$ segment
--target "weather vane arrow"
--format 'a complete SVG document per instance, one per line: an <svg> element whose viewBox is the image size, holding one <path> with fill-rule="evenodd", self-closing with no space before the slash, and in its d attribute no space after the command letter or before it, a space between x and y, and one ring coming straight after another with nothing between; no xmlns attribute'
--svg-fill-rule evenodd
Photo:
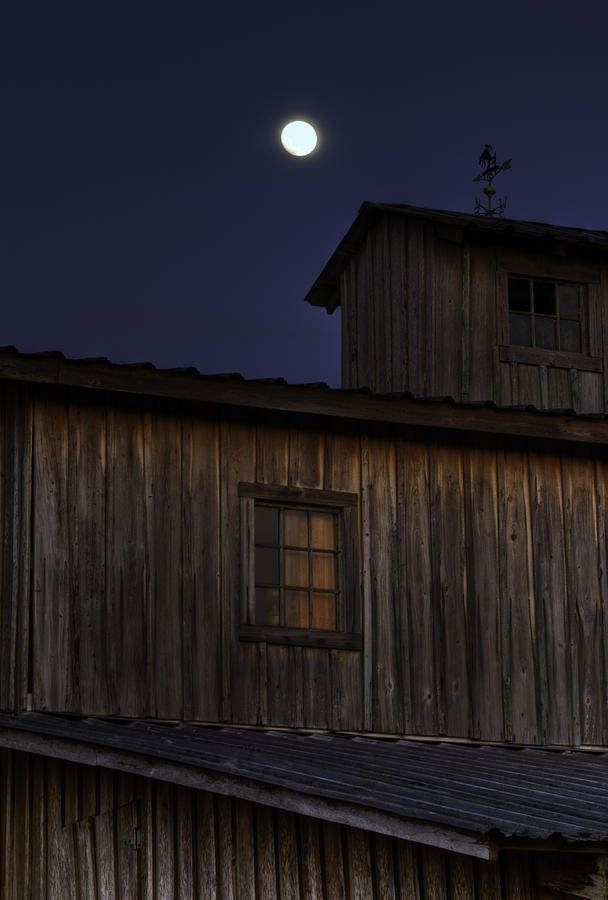
<svg viewBox="0 0 608 900"><path fill-rule="evenodd" d="M475 201L475 214L487 216L499 216L503 214L507 203L507 197L499 198L496 206L491 205L496 191L493 186L493 180L498 174L511 168L511 158L502 163L498 164L496 154L492 145L486 143L479 159L479 164L484 170L474 178L473 182L485 181L486 185L483 191L488 201L486 207L477 197Z"/></svg>

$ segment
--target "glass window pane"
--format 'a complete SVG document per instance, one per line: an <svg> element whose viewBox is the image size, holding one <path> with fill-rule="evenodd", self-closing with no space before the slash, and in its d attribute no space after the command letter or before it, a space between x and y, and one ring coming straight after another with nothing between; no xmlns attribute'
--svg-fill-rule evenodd
<svg viewBox="0 0 608 900"><path fill-rule="evenodd" d="M510 313L510 343L519 346L532 346L530 328L530 316L525 314L515 313Z"/></svg>
<svg viewBox="0 0 608 900"><path fill-rule="evenodd" d="M533 286L534 308L535 313L546 315L556 315L555 289L555 284L552 282L534 281Z"/></svg>
<svg viewBox="0 0 608 900"><path fill-rule="evenodd" d="M279 590L276 588L256 588L255 595L255 624L262 625L279 625Z"/></svg>
<svg viewBox="0 0 608 900"><path fill-rule="evenodd" d="M337 568L337 557L335 554L323 553L313 553L313 586L318 589L335 590L337 586L336 572Z"/></svg>
<svg viewBox="0 0 608 900"><path fill-rule="evenodd" d="M535 316L535 338L536 346L540 348L551 349L556 349L556 318L542 317Z"/></svg>
<svg viewBox="0 0 608 900"><path fill-rule="evenodd" d="M299 586L308 587L309 583L309 553L306 551L290 550L284 550L285 566L285 586Z"/></svg>
<svg viewBox="0 0 608 900"><path fill-rule="evenodd" d="M284 514L284 541L286 545L308 548L308 513L304 510L297 510L285 509Z"/></svg>
<svg viewBox="0 0 608 900"><path fill-rule="evenodd" d="M579 299L580 289L578 285L570 284L558 284L559 308L560 317L579 320L580 316L580 306Z"/></svg>
<svg viewBox="0 0 608 900"><path fill-rule="evenodd" d="M337 518L336 514L328 513L316 513L311 513L312 547L319 549L337 549Z"/></svg>
<svg viewBox="0 0 608 900"><path fill-rule="evenodd" d="M337 599L336 595L313 592L313 614L312 627L317 629L332 630L337 630L337 618L336 614L337 604Z"/></svg>
<svg viewBox="0 0 608 900"><path fill-rule="evenodd" d="M509 278L508 284L509 304L509 308L514 311L530 312L530 279Z"/></svg>
<svg viewBox="0 0 608 900"><path fill-rule="evenodd" d="M277 508L255 505L255 541L259 544L268 544L279 545L279 509Z"/></svg>
<svg viewBox="0 0 608 900"><path fill-rule="evenodd" d="M255 576L256 584L279 585L279 550L263 547L255 547Z"/></svg>
<svg viewBox="0 0 608 900"><path fill-rule="evenodd" d="M580 324L574 321L560 320L560 349L566 351L581 352L581 343Z"/></svg>
<svg viewBox="0 0 608 900"><path fill-rule="evenodd" d="M309 610L309 596L308 591L299 591L285 590L285 626L289 627L304 628L308 629L310 627Z"/></svg>

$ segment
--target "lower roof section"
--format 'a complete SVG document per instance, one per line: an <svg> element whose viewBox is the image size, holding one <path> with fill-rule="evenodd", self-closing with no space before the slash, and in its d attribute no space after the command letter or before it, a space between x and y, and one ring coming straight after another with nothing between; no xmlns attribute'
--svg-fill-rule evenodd
<svg viewBox="0 0 608 900"><path fill-rule="evenodd" d="M249 800L483 858L492 858L502 843L562 841L584 849L583 845L608 843L608 754L488 745L469 745L292 732L109 719L66 717L34 712L15 716L0 716L0 746L128 772Z"/></svg>

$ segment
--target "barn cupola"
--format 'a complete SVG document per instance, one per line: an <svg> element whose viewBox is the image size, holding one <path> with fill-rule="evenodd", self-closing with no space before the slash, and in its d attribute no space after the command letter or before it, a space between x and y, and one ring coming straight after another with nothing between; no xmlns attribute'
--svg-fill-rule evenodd
<svg viewBox="0 0 608 900"><path fill-rule="evenodd" d="M342 387L366 387L375 392L410 392L416 396L449 396L460 402L479 401L596 413L608 411L608 317L603 312L608 306L608 233L604 232L401 205L365 203L305 299L331 313L342 307Z"/></svg>

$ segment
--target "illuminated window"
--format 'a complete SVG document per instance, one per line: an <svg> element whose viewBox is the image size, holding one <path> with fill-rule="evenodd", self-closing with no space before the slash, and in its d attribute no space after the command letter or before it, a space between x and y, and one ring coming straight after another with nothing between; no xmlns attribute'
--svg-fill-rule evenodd
<svg viewBox="0 0 608 900"><path fill-rule="evenodd" d="M509 275L508 284L510 339L512 345L582 353L581 320L581 312L584 295L584 285L556 280L536 279Z"/></svg>
<svg viewBox="0 0 608 900"><path fill-rule="evenodd" d="M330 646L347 646L360 643L359 626L356 495L255 485L241 485L243 542L244 600L240 637L246 639Z"/></svg>

